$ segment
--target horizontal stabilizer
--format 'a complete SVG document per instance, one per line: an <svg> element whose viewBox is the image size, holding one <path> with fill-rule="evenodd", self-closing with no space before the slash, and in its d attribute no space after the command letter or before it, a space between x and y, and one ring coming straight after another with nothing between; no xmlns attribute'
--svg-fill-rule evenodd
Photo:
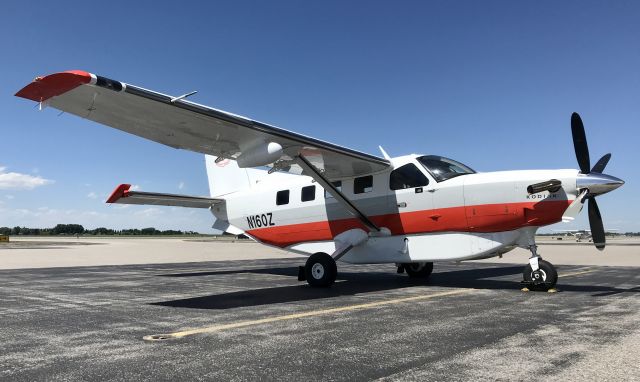
<svg viewBox="0 0 640 382"><path fill-rule="evenodd" d="M171 194L146 192L134 191L130 190L131 184L120 184L113 192L106 202L107 203L128 204L151 205L175 206L193 208L209 208L213 205L224 201L221 199Z"/></svg>

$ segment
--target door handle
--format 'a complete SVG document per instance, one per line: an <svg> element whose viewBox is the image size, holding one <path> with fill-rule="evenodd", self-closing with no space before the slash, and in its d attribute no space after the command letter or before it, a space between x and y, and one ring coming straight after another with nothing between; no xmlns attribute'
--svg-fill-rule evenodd
<svg viewBox="0 0 640 382"><path fill-rule="evenodd" d="M432 214L434 215L430 215L429 217L434 220L436 221L442 216L439 214Z"/></svg>
<svg viewBox="0 0 640 382"><path fill-rule="evenodd" d="M437 188L432 188L434 189L428 189L427 191L431 193L432 193L438 190Z"/></svg>
<svg viewBox="0 0 640 382"><path fill-rule="evenodd" d="M400 202L402 203L397 203L397 207L402 208L403 208L407 206L407 203L405 202Z"/></svg>

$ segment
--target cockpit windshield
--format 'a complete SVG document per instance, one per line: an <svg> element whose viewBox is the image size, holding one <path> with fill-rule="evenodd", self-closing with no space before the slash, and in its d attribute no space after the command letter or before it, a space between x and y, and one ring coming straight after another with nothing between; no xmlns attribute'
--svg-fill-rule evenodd
<svg viewBox="0 0 640 382"><path fill-rule="evenodd" d="M431 155L418 157L417 159L435 179L438 182L444 181L461 175L471 174L475 173L475 171L461 163L454 160L439 156Z"/></svg>

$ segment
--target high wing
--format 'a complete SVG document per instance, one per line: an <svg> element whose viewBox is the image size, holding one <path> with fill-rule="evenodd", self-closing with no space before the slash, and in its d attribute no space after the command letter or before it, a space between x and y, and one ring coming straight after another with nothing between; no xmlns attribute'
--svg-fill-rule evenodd
<svg viewBox="0 0 640 382"><path fill-rule="evenodd" d="M115 189L106 202L108 203L127 204L150 205L176 206L194 208L210 208L212 205L223 202L224 200L205 197L198 197L182 195L158 193L135 191L130 190L131 185L127 184L121 184Z"/></svg>
<svg viewBox="0 0 640 382"><path fill-rule="evenodd" d="M330 180L376 173L388 168L391 164L388 160L278 128L237 115L191 102L181 97L174 97L82 71L68 71L37 78L15 95L38 102L43 106L48 106L157 142L173 147L235 160L242 167L272 166L278 170L301 174L303 171L296 158L302 156Z"/></svg>

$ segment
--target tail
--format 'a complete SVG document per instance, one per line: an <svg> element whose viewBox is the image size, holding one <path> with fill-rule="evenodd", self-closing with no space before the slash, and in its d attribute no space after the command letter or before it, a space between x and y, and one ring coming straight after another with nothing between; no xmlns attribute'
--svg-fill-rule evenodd
<svg viewBox="0 0 640 382"><path fill-rule="evenodd" d="M268 174L268 169L244 168L240 168L235 160L224 159L216 163L216 156L205 155L206 167L211 197L218 198L224 198L224 196L235 192L246 190L256 187L258 183L266 184L287 182L299 176L294 174L279 172Z"/></svg>
<svg viewBox="0 0 640 382"><path fill-rule="evenodd" d="M256 169L252 168L243 169L239 168L235 160L224 159L216 163L217 156L205 155L205 160L209 186L211 196L219 197L240 191L252 188L259 180L267 174L267 170Z"/></svg>
<svg viewBox="0 0 640 382"><path fill-rule="evenodd" d="M216 162L217 157L208 155L205 155L205 161L210 192L211 197L225 200L225 196L240 191L246 190L257 187L258 183L267 184L272 182L281 184L299 176L287 173L276 173L268 174L268 170L264 169L248 168L240 168L235 160L224 159ZM212 210L216 220L213 226L214 229L236 235L244 233L241 229L230 224L228 220L226 203L220 204L216 211Z"/></svg>

